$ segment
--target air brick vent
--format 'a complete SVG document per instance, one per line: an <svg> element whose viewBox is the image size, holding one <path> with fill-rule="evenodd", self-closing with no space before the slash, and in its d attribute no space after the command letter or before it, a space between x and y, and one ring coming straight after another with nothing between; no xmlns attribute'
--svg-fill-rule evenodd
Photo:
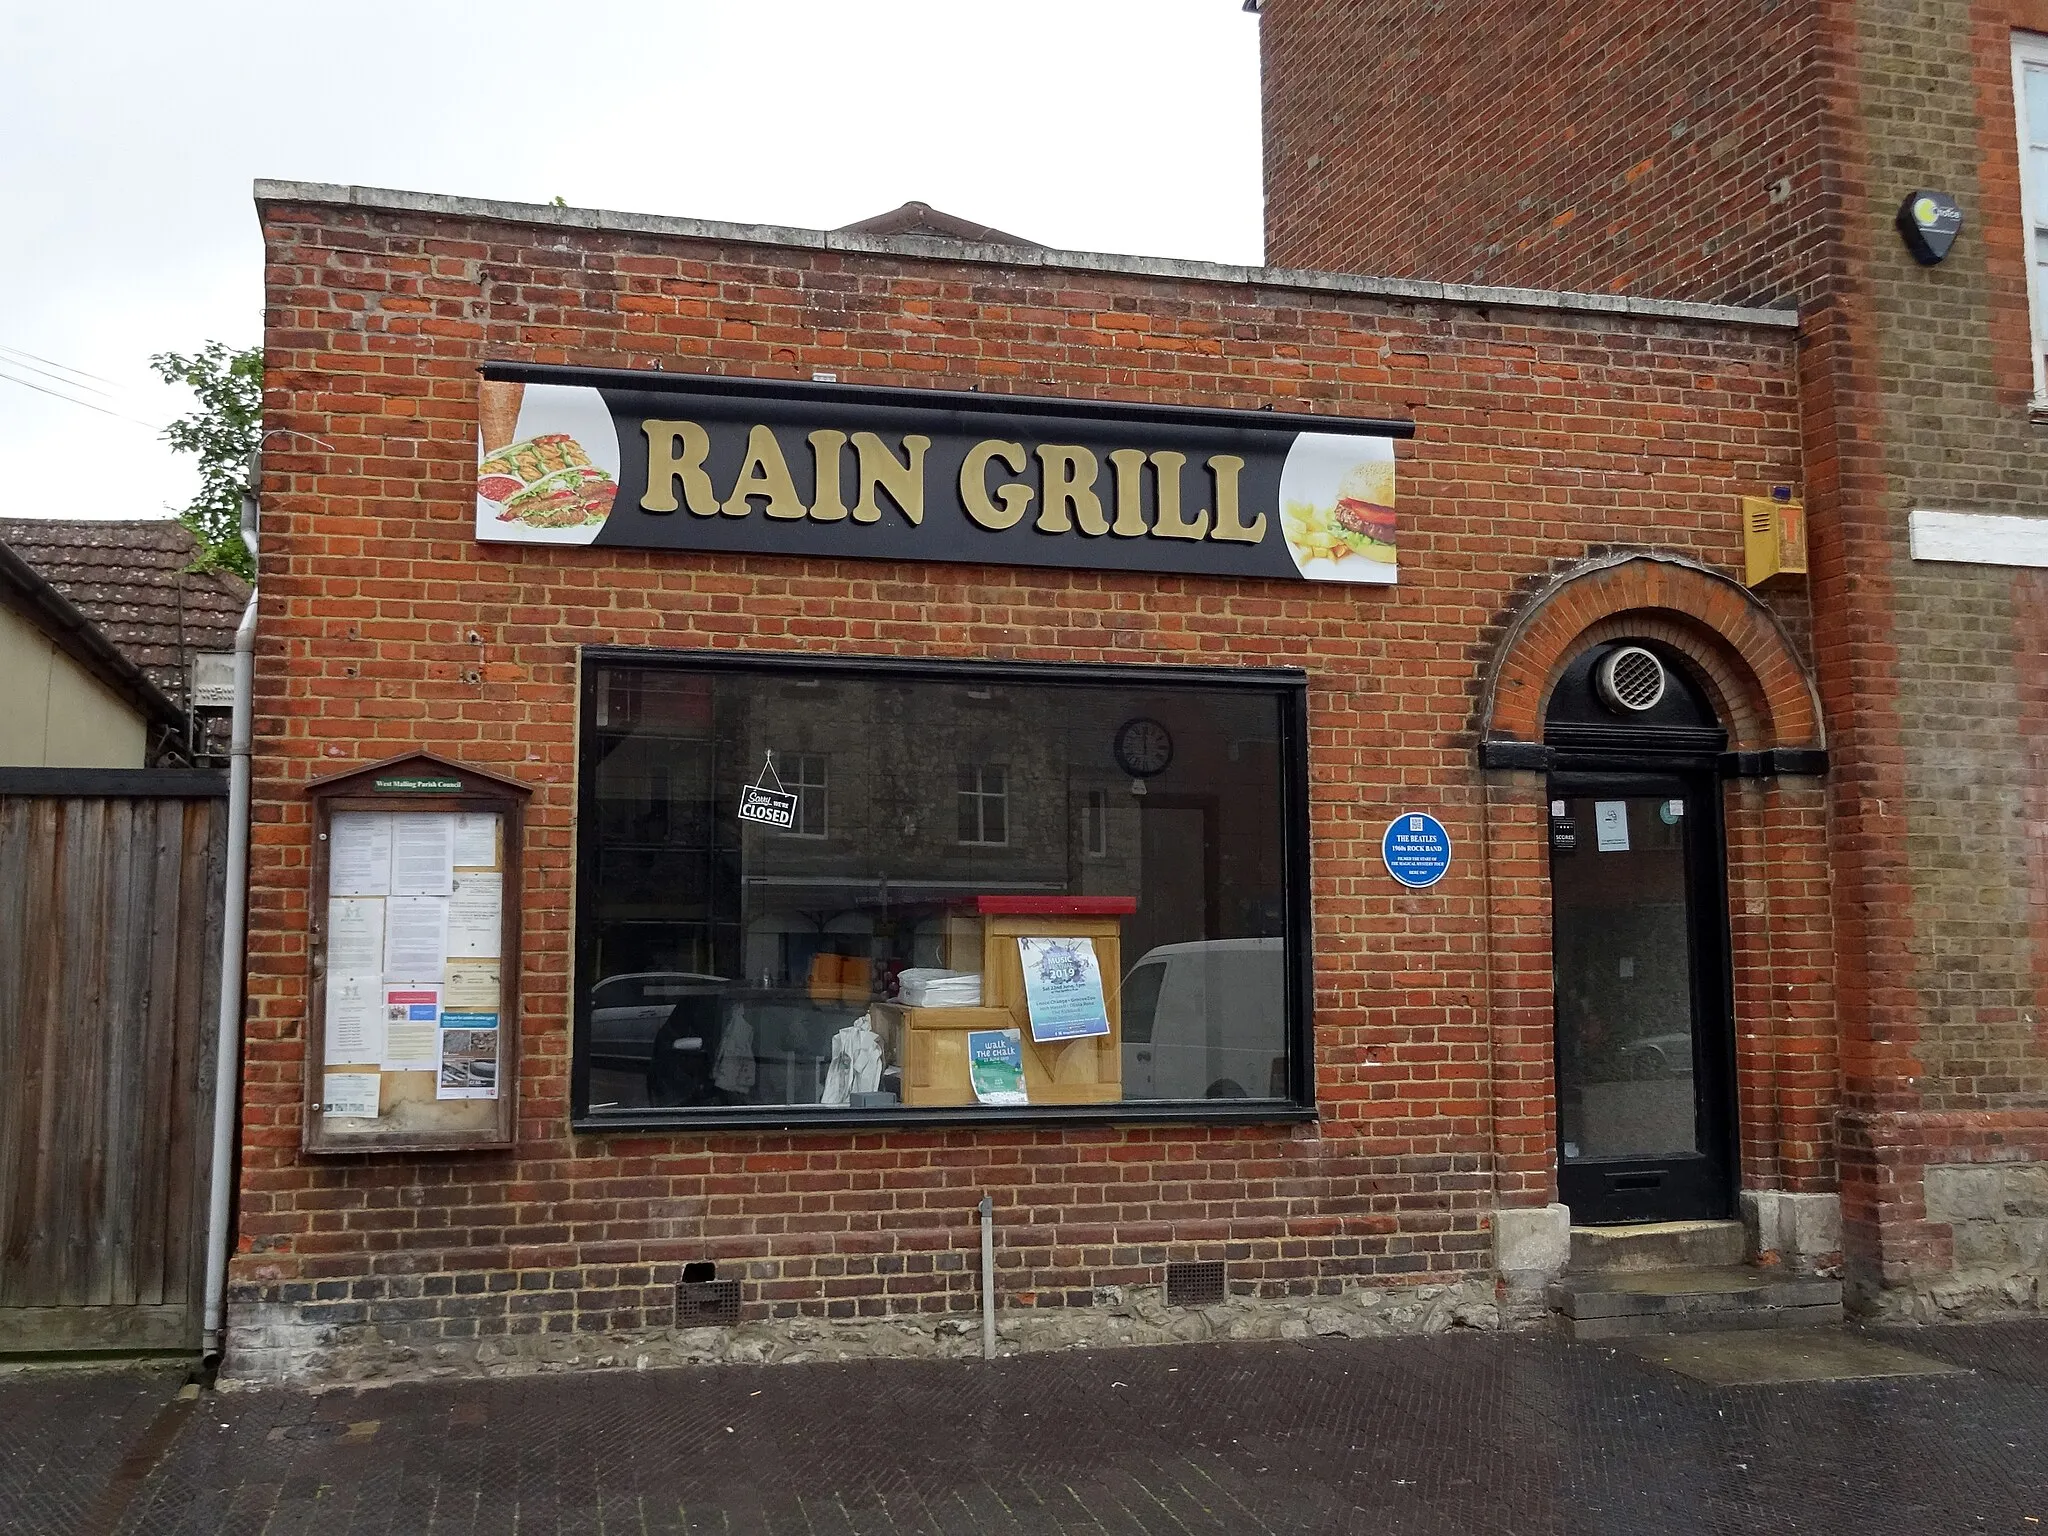
<svg viewBox="0 0 2048 1536"><path fill-rule="evenodd" d="M736 1325L740 1320L740 1282L736 1280L709 1280L679 1284L677 1293L676 1326L682 1328Z"/></svg>
<svg viewBox="0 0 2048 1536"><path fill-rule="evenodd" d="M1166 1265L1166 1298L1168 1306L1183 1307L1199 1307L1219 1304L1225 1301L1227 1296L1225 1261L1173 1262Z"/></svg>

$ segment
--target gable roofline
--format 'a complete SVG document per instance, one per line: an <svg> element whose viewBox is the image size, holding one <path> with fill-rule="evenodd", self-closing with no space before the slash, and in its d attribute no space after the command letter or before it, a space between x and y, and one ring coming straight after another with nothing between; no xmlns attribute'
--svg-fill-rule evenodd
<svg viewBox="0 0 2048 1536"><path fill-rule="evenodd" d="M151 724L164 727L182 739L188 721L185 712L107 639L86 615L5 543L0 541L0 604L20 615L48 637L52 643Z"/></svg>
<svg viewBox="0 0 2048 1536"><path fill-rule="evenodd" d="M253 191L259 210L274 206L339 207L371 212L422 214L628 235L647 235L788 248L1263 287L1476 307L1529 309L1635 320L1691 322L1735 327L1796 330L1797 310L1652 299L1621 295L1457 284L1319 271L1077 251L906 234L880 235L544 205L335 184L257 179Z"/></svg>

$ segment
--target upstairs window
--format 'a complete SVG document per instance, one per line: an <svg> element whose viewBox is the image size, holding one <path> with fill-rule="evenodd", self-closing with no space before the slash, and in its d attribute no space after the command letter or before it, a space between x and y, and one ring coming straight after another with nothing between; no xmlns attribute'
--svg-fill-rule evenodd
<svg viewBox="0 0 2048 1536"><path fill-rule="evenodd" d="M958 840L962 845L1005 846L1009 843L1008 822L1008 780L1006 767L994 764L961 765L958 770Z"/></svg>
<svg viewBox="0 0 2048 1536"><path fill-rule="evenodd" d="M2015 32L2013 42L2014 94L2019 146L2032 339L2033 394L2037 409L2048 409L2048 36Z"/></svg>

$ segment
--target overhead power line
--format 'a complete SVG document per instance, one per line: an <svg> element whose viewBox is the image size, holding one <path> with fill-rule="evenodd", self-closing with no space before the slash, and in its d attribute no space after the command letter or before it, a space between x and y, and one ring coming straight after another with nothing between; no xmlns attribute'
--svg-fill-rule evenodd
<svg viewBox="0 0 2048 1536"><path fill-rule="evenodd" d="M118 382L27 351L0 342L0 351L52 367L73 375L117 388L123 387Z"/></svg>
<svg viewBox="0 0 2048 1536"><path fill-rule="evenodd" d="M1 371L0 380L7 381L63 401L121 420L127 421L160 432L164 429L157 425L89 401L80 400L29 380Z"/></svg>

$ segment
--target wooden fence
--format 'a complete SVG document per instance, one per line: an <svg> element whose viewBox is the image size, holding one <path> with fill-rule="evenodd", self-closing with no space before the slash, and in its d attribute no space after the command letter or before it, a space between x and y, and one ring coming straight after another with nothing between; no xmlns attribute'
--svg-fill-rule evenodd
<svg viewBox="0 0 2048 1536"><path fill-rule="evenodd" d="M199 1348L227 820L223 774L0 769L0 1352Z"/></svg>

